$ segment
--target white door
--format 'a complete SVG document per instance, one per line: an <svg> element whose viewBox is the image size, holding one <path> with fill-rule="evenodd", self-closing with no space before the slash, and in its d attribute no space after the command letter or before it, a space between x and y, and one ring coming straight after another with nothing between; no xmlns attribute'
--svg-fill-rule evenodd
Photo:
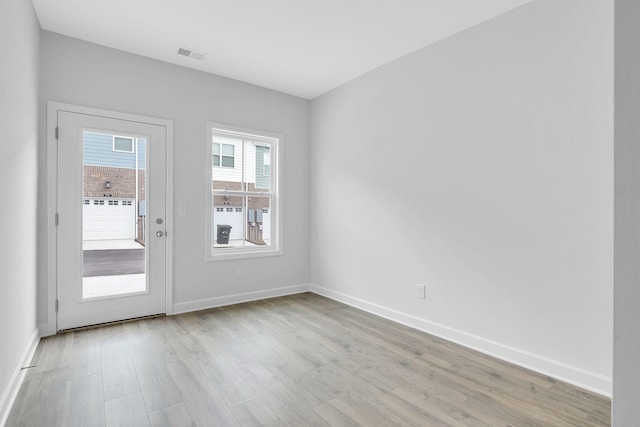
<svg viewBox="0 0 640 427"><path fill-rule="evenodd" d="M58 216L57 237L57 329L61 330L149 315L164 313L166 305L166 184L165 180L167 135L166 126L58 110L58 158L57 207ZM108 143L90 148L103 151L100 160L82 155L90 143L87 133L106 135ZM126 238L119 240L106 240L99 237L120 235L122 230L108 231L109 226L122 226L122 217L134 213L136 220L128 219ZM88 234L82 231L89 224L82 217L86 214L96 214L86 207L86 200L97 200L96 209L103 208L101 221L94 218L89 220L90 229ZM144 201L145 212L136 212L139 201ZM110 220L104 216L109 210L117 217ZM147 241L140 243L137 237L146 235ZM97 222L101 222L103 230L99 230Z"/></svg>

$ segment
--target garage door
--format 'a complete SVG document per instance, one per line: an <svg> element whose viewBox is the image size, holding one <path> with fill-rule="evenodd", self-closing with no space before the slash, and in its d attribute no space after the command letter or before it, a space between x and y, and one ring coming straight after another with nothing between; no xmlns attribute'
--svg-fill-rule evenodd
<svg viewBox="0 0 640 427"><path fill-rule="evenodd" d="M243 217L242 207L218 206L214 206L213 225L214 240L217 232L217 225L219 224L232 226L230 236L230 240L242 240L243 227L244 215Z"/></svg>
<svg viewBox="0 0 640 427"><path fill-rule="evenodd" d="M115 199L85 198L83 201L83 240L104 240L127 239L134 239L135 235L135 206L134 199Z"/></svg>
<svg viewBox="0 0 640 427"><path fill-rule="evenodd" d="M242 211L243 207L214 206L214 213L212 223L213 225L212 230L215 238L217 231L217 225L219 224L232 225L230 240L242 240L243 225L244 217ZM270 234L271 228L270 213L270 209L262 209L262 221L262 238L266 243L270 243Z"/></svg>

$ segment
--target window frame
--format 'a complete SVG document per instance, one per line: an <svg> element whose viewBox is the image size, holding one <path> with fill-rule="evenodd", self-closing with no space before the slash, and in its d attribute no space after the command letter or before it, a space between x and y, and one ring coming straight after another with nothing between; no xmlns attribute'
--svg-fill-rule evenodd
<svg viewBox="0 0 640 427"><path fill-rule="evenodd" d="M205 261L217 261L283 255L283 231L282 210L281 167L283 136L277 133L214 122L207 122L205 135L206 163L205 195L206 206L205 225ZM271 162L270 191L266 193L262 191L250 191L245 187L242 191L228 190L216 190L212 188L214 167L213 162L213 140L214 134L218 136L245 139L261 145L267 145L270 149ZM269 197L271 202L269 207L270 217L270 246L214 247L215 238L213 226L214 204L214 196ZM234 162L239 160L244 174L244 166L247 161L245 157L246 151L242 149L240 158L234 150ZM246 232L245 228L248 212L245 208L246 202L242 205L243 225L243 240Z"/></svg>

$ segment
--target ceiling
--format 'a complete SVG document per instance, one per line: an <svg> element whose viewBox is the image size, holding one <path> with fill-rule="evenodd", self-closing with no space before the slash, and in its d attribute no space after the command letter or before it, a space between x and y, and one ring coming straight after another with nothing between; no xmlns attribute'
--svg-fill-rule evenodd
<svg viewBox="0 0 640 427"><path fill-rule="evenodd" d="M309 99L320 95L381 65L526 3L530 0L180 0L33 0L42 29L163 61L231 78ZM203 60L177 55L180 47L204 54Z"/></svg>

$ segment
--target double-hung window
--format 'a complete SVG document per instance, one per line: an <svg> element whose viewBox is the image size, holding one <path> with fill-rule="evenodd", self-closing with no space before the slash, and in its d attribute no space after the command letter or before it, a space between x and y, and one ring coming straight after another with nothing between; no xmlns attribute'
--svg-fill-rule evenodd
<svg viewBox="0 0 640 427"><path fill-rule="evenodd" d="M274 134L212 123L208 123L207 134L207 184L208 188L207 213L207 260L242 258L257 256L277 255L281 253L281 235L278 169L278 153L281 137Z"/></svg>

